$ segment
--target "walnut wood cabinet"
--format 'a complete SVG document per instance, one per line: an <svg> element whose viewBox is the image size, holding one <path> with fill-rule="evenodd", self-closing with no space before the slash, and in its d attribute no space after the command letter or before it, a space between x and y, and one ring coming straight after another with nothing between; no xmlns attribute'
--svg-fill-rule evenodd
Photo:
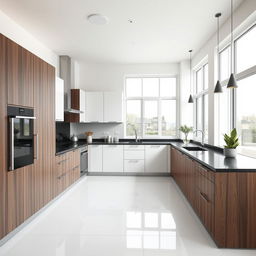
<svg viewBox="0 0 256 256"><path fill-rule="evenodd" d="M5 153L3 153L7 151L7 110L6 105L7 93L7 89L5 85L6 83L6 67L5 63L6 59L6 39L0 33L0 118L0 156L0 238L6 234L6 177L7 161L7 157Z"/></svg>
<svg viewBox="0 0 256 256"><path fill-rule="evenodd" d="M255 197L256 191L256 172L232 172L232 169L225 172L215 172L203 166L194 160L189 158L187 155L172 147L171 151L172 175L174 179L190 203L201 220L203 224L218 246L224 248L256 248L256 201Z"/></svg>
<svg viewBox="0 0 256 256"><path fill-rule="evenodd" d="M78 150L74 150L67 153L56 156L55 161L56 161L55 170L56 168L55 179L56 183L55 192L55 196L59 195L62 192L68 187L80 178L80 151Z"/></svg>
<svg viewBox="0 0 256 256"><path fill-rule="evenodd" d="M58 194L59 184L56 178L59 170L56 168L55 141L55 68L9 39L0 34L0 121L0 225L0 239L13 230L53 199ZM34 164L8 172L8 143L7 128L8 124L7 111L7 105L15 105L29 107L33 108L36 118L34 124L34 133L36 137L35 157ZM61 189L62 190L66 188L80 177L80 155L78 150L69 153L69 159L66 164L65 170L67 170Z"/></svg>

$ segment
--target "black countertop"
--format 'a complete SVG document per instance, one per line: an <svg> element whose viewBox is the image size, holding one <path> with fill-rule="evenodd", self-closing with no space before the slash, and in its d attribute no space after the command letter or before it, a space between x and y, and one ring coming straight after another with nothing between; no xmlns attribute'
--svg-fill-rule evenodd
<svg viewBox="0 0 256 256"><path fill-rule="evenodd" d="M143 140L139 142L135 142L134 140L126 139L122 139L117 143L107 143L100 139L96 139L90 145L153 145L170 145L177 149L191 158L212 170L216 172L256 172L256 159L248 157L238 154L236 158L227 158L223 155L222 150L219 150L213 147L205 147L208 151L189 151L183 148L184 144L179 140L160 140ZM78 148L88 145L86 140L80 140L76 143L72 142L56 142L56 156ZM192 143L187 146L197 146L198 144Z"/></svg>

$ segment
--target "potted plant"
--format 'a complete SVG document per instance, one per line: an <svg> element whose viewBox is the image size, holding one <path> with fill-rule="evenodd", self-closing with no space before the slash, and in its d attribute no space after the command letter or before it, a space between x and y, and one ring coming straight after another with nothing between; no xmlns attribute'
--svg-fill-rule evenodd
<svg viewBox="0 0 256 256"><path fill-rule="evenodd" d="M238 145L239 147L239 140L237 135L237 131L235 128L231 131L230 135L224 134L224 140L226 144L225 146L224 144L224 153L225 157L230 157L235 158L237 154L237 153L236 149Z"/></svg>
<svg viewBox="0 0 256 256"><path fill-rule="evenodd" d="M181 126L179 129L183 134L184 132L185 139L183 140L184 144L188 144L189 142L188 138L188 134L191 132L193 132L193 127L189 127L185 125Z"/></svg>

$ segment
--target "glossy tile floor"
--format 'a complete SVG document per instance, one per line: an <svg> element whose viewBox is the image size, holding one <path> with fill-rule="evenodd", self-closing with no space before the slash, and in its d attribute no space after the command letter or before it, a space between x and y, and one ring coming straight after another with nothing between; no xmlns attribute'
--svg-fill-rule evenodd
<svg viewBox="0 0 256 256"><path fill-rule="evenodd" d="M171 178L147 177L95 177L89 176L80 181L15 236L0 248L0 255L9 256L143 256L166 256L170 255L185 256L205 256L256 255L256 250L222 250L217 248Z"/></svg>

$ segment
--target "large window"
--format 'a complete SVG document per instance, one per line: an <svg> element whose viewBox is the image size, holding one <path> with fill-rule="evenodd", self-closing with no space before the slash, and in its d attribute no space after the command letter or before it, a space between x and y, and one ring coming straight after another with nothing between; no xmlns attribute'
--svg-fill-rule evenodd
<svg viewBox="0 0 256 256"><path fill-rule="evenodd" d="M218 115L217 120L216 141L216 145L223 146L223 134L230 131L233 128L237 128L239 134L240 142L239 151L243 154L254 157L256 157L256 103L255 103L256 87L256 26L251 28L234 41L234 52L233 52L235 63L235 73L238 83L238 88L235 90L226 89L227 81L230 74L230 53L231 55L230 45L219 53L219 59L221 83L223 87L223 93L218 95L217 113Z"/></svg>
<svg viewBox="0 0 256 256"><path fill-rule="evenodd" d="M200 67L195 73L195 104L195 129L203 131L205 135L205 140L207 143L208 139L208 64L205 64ZM199 132L195 134L197 140L201 138L198 138L203 135Z"/></svg>
<svg viewBox="0 0 256 256"><path fill-rule="evenodd" d="M171 137L176 137L177 132L176 121L176 92L177 82L175 77L127 77L125 80L126 102L126 136L134 136L134 129L136 129L139 136L144 137L160 136Z"/></svg>

